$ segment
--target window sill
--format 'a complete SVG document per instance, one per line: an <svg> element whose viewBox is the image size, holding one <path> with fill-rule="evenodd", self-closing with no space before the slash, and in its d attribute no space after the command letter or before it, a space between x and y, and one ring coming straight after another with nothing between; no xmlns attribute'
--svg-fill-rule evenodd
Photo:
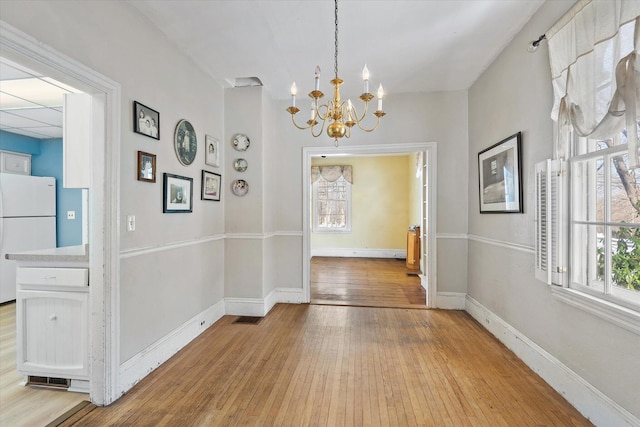
<svg viewBox="0 0 640 427"><path fill-rule="evenodd" d="M557 286L551 286L552 294L562 302L590 313L636 334L640 335L640 312L600 299L576 290Z"/></svg>

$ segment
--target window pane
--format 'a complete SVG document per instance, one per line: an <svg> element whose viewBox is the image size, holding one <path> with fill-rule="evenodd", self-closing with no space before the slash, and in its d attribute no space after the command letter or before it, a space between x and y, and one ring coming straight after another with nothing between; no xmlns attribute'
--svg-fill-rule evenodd
<svg viewBox="0 0 640 427"><path fill-rule="evenodd" d="M640 295L640 228L628 227L612 227L611 234L611 277L613 286L622 289L626 289Z"/></svg>
<svg viewBox="0 0 640 427"><path fill-rule="evenodd" d="M611 194L611 222L618 223L629 223L640 224L640 168L633 170L628 170L628 155L626 153L616 156L612 156L611 163L611 184L610 188Z"/></svg>
<svg viewBox="0 0 640 427"><path fill-rule="evenodd" d="M572 244L574 249L572 252L572 260L571 279L572 283L592 288L603 291L604 287L605 261L604 240L603 227L593 225L575 224L572 229Z"/></svg>
<svg viewBox="0 0 640 427"><path fill-rule="evenodd" d="M572 166L572 215L574 220L579 221L604 221L604 171L602 158L596 158L587 160L574 162Z"/></svg>

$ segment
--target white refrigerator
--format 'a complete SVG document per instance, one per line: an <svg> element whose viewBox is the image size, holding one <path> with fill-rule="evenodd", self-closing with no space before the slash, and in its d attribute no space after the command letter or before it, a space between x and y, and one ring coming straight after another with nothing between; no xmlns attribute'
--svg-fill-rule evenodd
<svg viewBox="0 0 640 427"><path fill-rule="evenodd" d="M16 300L16 261L5 260L5 254L52 248L56 248L56 187L55 178L49 177L39 177L24 175L0 173L0 303Z"/></svg>

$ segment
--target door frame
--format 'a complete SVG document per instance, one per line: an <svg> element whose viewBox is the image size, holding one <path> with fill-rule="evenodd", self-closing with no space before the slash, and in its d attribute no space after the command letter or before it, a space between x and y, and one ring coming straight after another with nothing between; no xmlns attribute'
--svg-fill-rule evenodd
<svg viewBox="0 0 640 427"><path fill-rule="evenodd" d="M312 158L323 155L330 156L399 155L404 155L423 151L424 167L422 182L423 186L422 199L421 238L422 264L427 274L421 276L422 285L426 288L426 306L430 308L436 307L437 282L436 268L437 264L436 232L435 228L436 220L437 169L437 142L424 142L422 143L386 144L371 146L363 145L359 146L321 147L303 147L302 172L303 194L302 201L303 223L303 251L302 256L303 302L309 303L311 299L310 277L311 243L311 212L310 208L311 186L311 174Z"/></svg>
<svg viewBox="0 0 640 427"><path fill-rule="evenodd" d="M103 114L94 118L93 138L91 148L91 185L88 203L89 213L88 226L89 242L89 261L91 280L89 296L89 354L90 400L97 405L107 405L116 400L119 362L118 347L119 324L118 320L119 282L119 227L118 222L120 182L119 177L121 133L121 91L120 84L87 67L6 23L0 20L0 47L2 56L91 95L104 109Z"/></svg>

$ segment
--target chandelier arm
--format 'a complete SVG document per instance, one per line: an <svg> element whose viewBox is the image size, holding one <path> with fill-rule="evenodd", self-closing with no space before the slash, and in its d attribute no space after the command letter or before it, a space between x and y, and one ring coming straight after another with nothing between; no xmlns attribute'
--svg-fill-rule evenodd
<svg viewBox="0 0 640 427"><path fill-rule="evenodd" d="M302 127L298 125L295 121L294 114L291 114L292 123L293 123L295 127L301 130L305 130L311 128L313 127L310 125Z"/></svg>
<svg viewBox="0 0 640 427"><path fill-rule="evenodd" d="M357 122L358 127L365 132L372 132L375 130L376 130L380 123L380 116L377 116L377 120L375 125L373 128L367 129L361 126L360 122Z"/></svg>
<svg viewBox="0 0 640 427"><path fill-rule="evenodd" d="M368 111L368 102L364 102L364 110L361 116L359 116L356 107L352 103L352 118L354 122L359 124L360 122L364 120Z"/></svg>
<svg viewBox="0 0 640 427"><path fill-rule="evenodd" d="M310 127L312 136L315 137L319 137L323 132L326 121L327 120L322 120L322 126L321 124L318 134L314 133L315 125Z"/></svg>
<svg viewBox="0 0 640 427"><path fill-rule="evenodd" d="M330 116L329 109L328 105L324 104L317 106L316 112L317 118L318 118L323 121L327 120ZM325 111L324 116L319 109L324 108Z"/></svg>

